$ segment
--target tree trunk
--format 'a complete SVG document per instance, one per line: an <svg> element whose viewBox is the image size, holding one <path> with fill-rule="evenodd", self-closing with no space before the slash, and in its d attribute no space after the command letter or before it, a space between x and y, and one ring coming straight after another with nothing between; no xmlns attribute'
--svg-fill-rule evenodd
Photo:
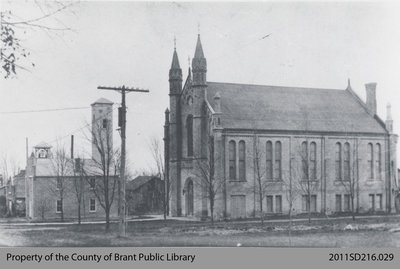
<svg viewBox="0 0 400 269"><path fill-rule="evenodd" d="M355 216L354 205L354 197L353 196L355 195L352 195L351 200L351 206L352 216L352 220L355 221L356 220Z"/></svg>
<svg viewBox="0 0 400 269"><path fill-rule="evenodd" d="M106 220L105 231L107 234L110 230L110 209L107 205L106 207L106 211L105 209L106 216Z"/></svg>
<svg viewBox="0 0 400 269"><path fill-rule="evenodd" d="M214 199L211 199L210 202L210 207L211 219L211 223L213 227L214 224Z"/></svg>
<svg viewBox="0 0 400 269"><path fill-rule="evenodd" d="M78 201L78 223L80 226L81 222L81 201Z"/></svg>
<svg viewBox="0 0 400 269"><path fill-rule="evenodd" d="M262 197L261 191L259 196L260 204L260 214L261 224L263 227L264 223L264 217L263 212L262 201L263 200Z"/></svg>
<svg viewBox="0 0 400 269"><path fill-rule="evenodd" d="M292 207L290 204L289 209L289 215L288 213L289 217L289 246L293 245L291 243L291 235L292 221L292 217L291 210L292 212Z"/></svg>

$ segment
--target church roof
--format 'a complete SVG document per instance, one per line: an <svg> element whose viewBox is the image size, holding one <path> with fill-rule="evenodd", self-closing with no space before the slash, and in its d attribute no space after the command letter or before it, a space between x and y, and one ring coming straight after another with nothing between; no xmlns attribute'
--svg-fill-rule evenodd
<svg viewBox="0 0 400 269"><path fill-rule="evenodd" d="M99 98L99 99L92 104L92 105L95 104L113 104L113 102L105 98Z"/></svg>
<svg viewBox="0 0 400 269"><path fill-rule="evenodd" d="M207 82L208 86L207 91L208 102L214 107L214 97L218 91L221 96L221 108L222 112L221 119L222 127L230 129L251 129L287 131L345 132L377 133L382 134L387 132L378 118L371 116L357 98L348 90L321 89L307 88L252 85L225 83Z"/></svg>

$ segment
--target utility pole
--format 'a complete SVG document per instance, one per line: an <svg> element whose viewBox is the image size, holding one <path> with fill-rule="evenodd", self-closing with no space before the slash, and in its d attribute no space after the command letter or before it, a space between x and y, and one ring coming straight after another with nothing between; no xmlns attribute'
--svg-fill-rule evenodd
<svg viewBox="0 0 400 269"><path fill-rule="evenodd" d="M120 185L121 187L119 195L120 212L119 217L119 237L126 237L126 206L125 187L126 183L125 174L126 149L126 105L125 98L126 92L150 92L146 89L132 88L125 87L124 85L121 87L111 87L99 86L96 88L103 90L110 90L119 91L122 96L121 109L119 109L119 122L121 130L120 134L121 136L121 146L120 181Z"/></svg>

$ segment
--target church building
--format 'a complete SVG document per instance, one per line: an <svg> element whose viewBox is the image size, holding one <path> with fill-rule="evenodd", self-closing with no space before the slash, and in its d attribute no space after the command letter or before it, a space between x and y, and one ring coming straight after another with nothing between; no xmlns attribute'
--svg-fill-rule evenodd
<svg viewBox="0 0 400 269"><path fill-rule="evenodd" d="M385 122L377 114L376 83L367 83L365 103L353 90L349 81L347 87L342 89L325 89L225 83L207 81L207 63L199 34L192 63L184 82L176 48L174 49L169 76L169 108L165 113L164 139L165 143L165 165L169 211L172 216L192 216L200 219L213 215L215 219L244 218L265 215L294 214L309 213L323 214L360 213L390 213L395 211L395 201L398 197L399 186L396 157L397 135L393 133L393 121L388 103Z"/></svg>

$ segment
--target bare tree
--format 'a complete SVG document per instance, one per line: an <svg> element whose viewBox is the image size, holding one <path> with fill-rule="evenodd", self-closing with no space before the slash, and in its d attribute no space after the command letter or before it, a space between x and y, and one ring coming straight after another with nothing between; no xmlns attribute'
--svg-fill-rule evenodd
<svg viewBox="0 0 400 269"><path fill-rule="evenodd" d="M207 143L208 147L207 156L206 158L195 158L195 162L194 173L200 181L198 183L205 193L205 198L207 198L209 203L211 222L213 226L214 223L214 208L215 202L217 195L221 190L223 186L223 180L215 177L215 164L217 160L215 159L214 146L214 137L210 135Z"/></svg>
<svg viewBox="0 0 400 269"><path fill-rule="evenodd" d="M78 222L78 224L81 224L81 215L82 201L84 198L85 189L84 188L84 184L87 180L87 176L84 169L85 161L83 158L77 158L74 160L73 169L73 192L74 192L77 204Z"/></svg>
<svg viewBox="0 0 400 269"><path fill-rule="evenodd" d="M86 165L87 169L86 172L88 176L96 178L96 182L92 189L101 207L104 209L106 217L106 223L105 228L106 232L110 232L110 213L115 196L118 184L118 179L116 170L116 152L113 148L112 137L112 129L110 124L108 123L104 127L101 121L93 121L91 131L91 137L87 139L92 143L98 154L93 154L90 166ZM122 215L124 212L120 212Z"/></svg>
<svg viewBox="0 0 400 269"><path fill-rule="evenodd" d="M59 142L57 142L57 146L53 155L51 159L52 163L53 170L55 174L56 178L56 182L51 182L48 184L48 188L52 193L58 197L61 203L61 208L60 215L61 221L64 221L64 199L68 191L68 181L72 173L71 168L71 160L67 156L67 152L65 146Z"/></svg>
<svg viewBox="0 0 400 269"><path fill-rule="evenodd" d="M163 210L164 220L166 220L169 211L170 189L170 182L167 176L165 168L165 164L164 157L161 144L159 140L157 138L153 137L150 142L149 147L153 157L154 162L156 166L157 172L157 176L164 182L163 187L162 193L158 193L163 196Z"/></svg>
<svg viewBox="0 0 400 269"><path fill-rule="evenodd" d="M357 138L350 139L352 138L347 137L345 142L343 146L343 174L344 179L340 177L340 181L344 188L346 193L350 199L350 209L352 216L353 221L355 221L355 217L357 210L355 207L355 200L359 191L359 173L358 169L359 167L358 150L360 142ZM342 168L338 171L341 173ZM353 143L349 143L349 141L353 141ZM342 158L340 158L340 163L342 160ZM342 166L342 163L339 164Z"/></svg>
<svg viewBox="0 0 400 269"><path fill-rule="evenodd" d="M28 71L36 65L32 62L28 63L25 60L30 57L30 52L24 40L28 32L34 33L37 29L43 31L48 37L52 38L71 29L63 23L59 15L67 10L73 13L71 7L77 2L71 1L35 1L31 3L25 1L23 8L30 8L32 17L28 18L23 18L17 13L21 9L21 3L17 3L17 6L13 6L13 1L6 1L2 2L4 6L0 12L1 22L1 67L1 71L5 74L4 78L9 78L17 75L17 69Z"/></svg>
<svg viewBox="0 0 400 269"><path fill-rule="evenodd" d="M261 223L263 226L264 222L263 202L267 192L267 189L271 186L272 182L272 178L267 179L266 170L262 164L264 159L264 155L262 152L258 138L254 134L254 144L255 142L254 150L253 161L255 176L255 193L258 197L259 205L259 210Z"/></svg>
<svg viewBox="0 0 400 269"><path fill-rule="evenodd" d="M38 197L37 201L37 205L38 211L41 217L41 220L44 220L46 217L46 213L50 211L51 210L50 205L51 202L48 195L42 195Z"/></svg>

